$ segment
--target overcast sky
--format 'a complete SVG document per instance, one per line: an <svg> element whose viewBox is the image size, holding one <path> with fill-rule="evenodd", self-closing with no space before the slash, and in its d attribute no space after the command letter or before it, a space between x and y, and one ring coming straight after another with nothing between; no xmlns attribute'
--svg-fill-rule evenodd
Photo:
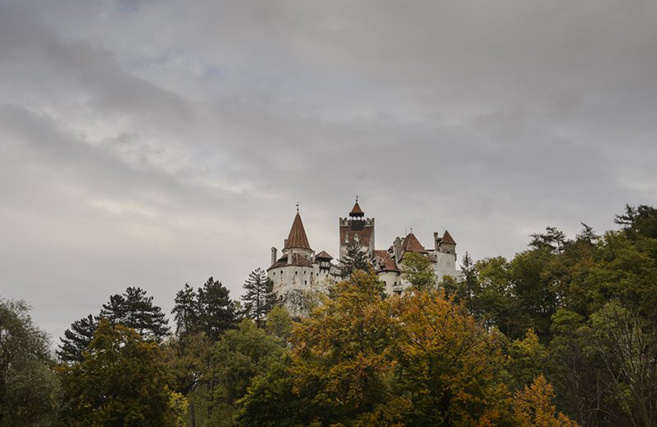
<svg viewBox="0 0 657 427"><path fill-rule="evenodd" d="M458 244L457 253L471 252L475 259L499 255L510 256L525 249L530 234L555 225L573 237L583 221L600 231L613 228L612 218L626 204L657 204L657 3L653 0L335 0L197 0L173 1L95 0L23 1L0 0L0 296L29 301L35 322L57 338L72 321L99 310L110 295L140 285L169 313L175 293L186 283L199 287L210 275L222 281L236 298L249 271L269 264L271 246L281 248L299 203L311 246L337 256L339 216L346 216L358 193L365 214L376 217L376 248L384 249L411 227L424 245L431 245L432 232L448 229Z"/></svg>

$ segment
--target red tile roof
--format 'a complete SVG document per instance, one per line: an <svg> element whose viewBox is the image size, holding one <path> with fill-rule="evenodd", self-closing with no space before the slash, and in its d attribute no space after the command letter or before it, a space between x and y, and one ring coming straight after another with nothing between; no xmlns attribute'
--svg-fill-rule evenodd
<svg viewBox="0 0 657 427"><path fill-rule="evenodd" d="M380 271L391 271L400 272L392 256L388 251L384 250L374 250L373 253L376 263L379 267Z"/></svg>
<svg viewBox="0 0 657 427"><path fill-rule="evenodd" d="M319 252L321 253L316 254L315 258L318 259L325 259L330 260L334 258L331 255L324 251Z"/></svg>
<svg viewBox="0 0 657 427"><path fill-rule="evenodd" d="M303 224L299 213L297 213L284 248L285 249L290 248L294 248L311 249L309 244Z"/></svg>
<svg viewBox="0 0 657 427"><path fill-rule="evenodd" d="M268 271L275 268L291 266L312 267L312 262L308 259L302 255L295 252L292 256L291 264L288 264L288 259L287 255L283 255L282 257L278 259L276 263L275 263L267 269Z"/></svg>
<svg viewBox="0 0 657 427"><path fill-rule="evenodd" d="M352 216L363 216L364 214L357 201L356 202L349 215Z"/></svg>
<svg viewBox="0 0 657 427"><path fill-rule="evenodd" d="M456 245L456 243L452 237L447 230L446 230L442 238L441 243L449 244L452 245Z"/></svg>
<svg viewBox="0 0 657 427"><path fill-rule="evenodd" d="M404 239L402 243L402 250L405 252L416 252L423 253L427 252L426 250L419 241L413 233L409 233Z"/></svg>

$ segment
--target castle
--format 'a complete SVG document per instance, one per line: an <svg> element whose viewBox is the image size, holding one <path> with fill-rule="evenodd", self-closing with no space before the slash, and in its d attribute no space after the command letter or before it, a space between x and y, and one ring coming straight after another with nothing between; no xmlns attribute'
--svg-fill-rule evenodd
<svg viewBox="0 0 657 427"><path fill-rule="evenodd" d="M366 218L357 200L347 217L339 219L339 257L343 258L351 245L355 245L366 254L380 280L385 283L385 293L390 294L401 294L410 284L402 277L400 265L406 253L419 253L432 260L435 277L440 280L445 276L457 277L456 264L456 243L447 230L440 236L438 232L433 234L433 248L425 248L412 232L402 238L396 237L391 246L384 250L375 250L375 218ZM275 291L292 316L304 316L308 310L308 300L315 292L326 292L329 285L341 279L341 272L339 266L333 263L333 257L323 250L317 253L310 246L298 208L287 240L285 238L281 258L274 246L271 250L271 265L267 270L268 277L273 281Z"/></svg>

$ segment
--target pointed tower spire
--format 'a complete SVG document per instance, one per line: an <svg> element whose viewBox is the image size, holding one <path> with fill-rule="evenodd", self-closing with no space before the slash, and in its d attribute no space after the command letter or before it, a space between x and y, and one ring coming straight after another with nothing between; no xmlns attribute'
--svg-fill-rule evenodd
<svg viewBox="0 0 657 427"><path fill-rule="evenodd" d="M446 230L442 238L441 242L444 244L456 245L456 243L448 231Z"/></svg>
<svg viewBox="0 0 657 427"><path fill-rule="evenodd" d="M358 196L357 194L355 204L350 213L349 212L350 217L363 217L364 215L364 213L360 207L358 201Z"/></svg>
<svg viewBox="0 0 657 427"><path fill-rule="evenodd" d="M284 249L292 248L296 248L305 249L311 250L307 237L299 212L297 203L297 212L291 229L287 239L285 242L285 246Z"/></svg>

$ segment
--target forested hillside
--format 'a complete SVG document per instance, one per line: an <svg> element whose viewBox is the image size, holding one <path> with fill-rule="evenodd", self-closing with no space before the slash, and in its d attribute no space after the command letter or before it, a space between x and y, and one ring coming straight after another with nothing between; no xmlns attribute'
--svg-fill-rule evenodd
<svg viewBox="0 0 657 427"><path fill-rule="evenodd" d="M570 237L552 227L530 236L528 247L510 259L495 257L476 261L464 253L461 279L434 280L425 258L411 257L405 261L404 276L413 286L401 296L385 296L381 282L367 265L350 265L351 273L325 296L308 295L317 305L308 318L292 319L276 302L271 282L259 268L248 276L242 301L231 300L228 289L212 277L198 288L186 285L176 294L171 327L162 311L142 289L131 287L113 296L95 313L73 322L58 345L57 356L50 354L47 336L31 321L26 303L0 299L0 426L489 426L657 426L657 208L642 206L628 207L614 219L619 229L599 234L584 223L579 234Z"/></svg>

